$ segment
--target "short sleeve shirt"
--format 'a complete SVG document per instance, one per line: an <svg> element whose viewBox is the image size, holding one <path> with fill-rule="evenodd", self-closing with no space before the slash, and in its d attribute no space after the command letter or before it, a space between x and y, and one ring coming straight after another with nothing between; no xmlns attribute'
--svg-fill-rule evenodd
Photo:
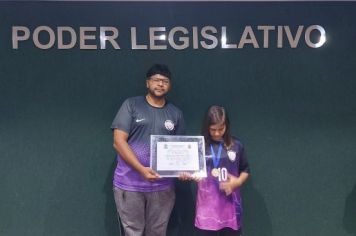
<svg viewBox="0 0 356 236"><path fill-rule="evenodd" d="M207 177L198 183L195 225L198 228L206 230L219 230L226 227L237 230L241 227L242 208L241 203L240 190L239 188L235 189L233 193L228 196L226 196L224 192L219 189L219 182L227 180L228 174L238 177L241 172L250 172L248 163L246 159L243 145L238 140L234 139L233 144L231 149L227 150L223 147L219 161L219 162L213 160L213 156L217 156L220 143L216 142L206 146L206 151ZM216 169L218 174L216 177L212 175L214 169Z"/></svg>
<svg viewBox="0 0 356 236"><path fill-rule="evenodd" d="M154 107L149 104L144 96L139 96L125 100L118 112L111 126L112 129L118 129L128 133L128 143L131 148L142 165L148 167L150 164L150 135L183 135L185 132L185 122L181 111L170 102L166 102L165 106L161 108ZM157 181L151 182L146 180L135 170L122 159L119 154L117 155L118 163L114 175L113 185L124 190L133 191L150 192L163 190L172 186L174 180L167 178L163 178Z"/></svg>

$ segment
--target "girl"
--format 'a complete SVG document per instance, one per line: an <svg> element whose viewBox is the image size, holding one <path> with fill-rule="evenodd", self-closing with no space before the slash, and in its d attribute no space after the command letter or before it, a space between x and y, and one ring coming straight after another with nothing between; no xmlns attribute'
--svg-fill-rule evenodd
<svg viewBox="0 0 356 236"><path fill-rule="evenodd" d="M249 170L248 163L245 157L243 145L236 139L231 136L229 119L224 108L219 106L211 106L206 113L203 125L202 133L205 138L206 157L208 177L198 182L195 225L198 229L198 235L205 236L215 235L226 236L235 235L233 236L241 235L241 223L242 211L240 193L240 188L247 179L249 175Z"/></svg>

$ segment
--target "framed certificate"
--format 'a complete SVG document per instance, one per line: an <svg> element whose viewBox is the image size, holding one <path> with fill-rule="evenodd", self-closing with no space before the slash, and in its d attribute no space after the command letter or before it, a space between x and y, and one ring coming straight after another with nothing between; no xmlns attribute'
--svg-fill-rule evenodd
<svg viewBox="0 0 356 236"><path fill-rule="evenodd" d="M151 135L150 152L150 167L163 177L178 177L183 171L197 177L206 177L205 147L204 138L203 136L188 136L166 135Z"/></svg>

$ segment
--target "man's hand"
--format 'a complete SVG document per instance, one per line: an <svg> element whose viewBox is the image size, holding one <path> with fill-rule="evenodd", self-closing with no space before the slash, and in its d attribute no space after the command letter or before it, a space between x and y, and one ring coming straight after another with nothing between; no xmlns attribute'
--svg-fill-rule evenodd
<svg viewBox="0 0 356 236"><path fill-rule="evenodd" d="M155 172L155 171L148 167L144 167L144 168L141 173L141 174L146 180L151 181L155 181L161 177Z"/></svg>

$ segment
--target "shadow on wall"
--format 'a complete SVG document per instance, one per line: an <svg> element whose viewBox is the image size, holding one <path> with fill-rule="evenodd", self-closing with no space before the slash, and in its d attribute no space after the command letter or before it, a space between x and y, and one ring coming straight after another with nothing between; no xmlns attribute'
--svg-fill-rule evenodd
<svg viewBox="0 0 356 236"><path fill-rule="evenodd" d="M122 227L118 220L117 214L116 207L113 194L113 183L112 185L113 174L116 167L116 160L115 158L108 173L103 190L103 191L106 196L105 217L105 225L106 235L109 236L119 236L124 235L122 231Z"/></svg>
<svg viewBox="0 0 356 236"><path fill-rule="evenodd" d="M168 236L191 236L195 235L194 228L195 206L195 199L192 188L195 188L195 181L182 181L176 180L175 185L176 196L175 205L172 211L170 219L168 226L167 233Z"/></svg>
<svg viewBox="0 0 356 236"><path fill-rule="evenodd" d="M356 182L353 188L353 189L346 199L345 204L343 222L343 226L347 233L352 234L350 235L356 236Z"/></svg>
<svg viewBox="0 0 356 236"><path fill-rule="evenodd" d="M253 182L252 176L243 187L242 190L242 198L244 211L243 214L243 236L273 236L272 230L272 226L270 217L267 209L266 204L261 194L255 189Z"/></svg>

